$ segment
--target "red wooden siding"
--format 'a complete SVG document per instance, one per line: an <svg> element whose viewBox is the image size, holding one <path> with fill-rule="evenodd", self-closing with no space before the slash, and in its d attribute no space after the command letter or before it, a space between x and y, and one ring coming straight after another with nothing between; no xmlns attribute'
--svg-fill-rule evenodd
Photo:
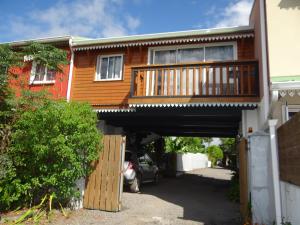
<svg viewBox="0 0 300 225"><path fill-rule="evenodd" d="M63 66L63 73L56 73L55 83L51 84L30 84L30 79L31 69L32 63L28 63L25 67L21 68L12 68L12 73L17 74L17 78L12 78L10 82L11 82L11 86L15 89L17 95L20 95L19 91L22 89L27 89L35 91L47 90L54 98L61 99L66 99L68 86L68 83L70 64ZM70 50L66 50L68 51L68 60L70 60Z"/></svg>

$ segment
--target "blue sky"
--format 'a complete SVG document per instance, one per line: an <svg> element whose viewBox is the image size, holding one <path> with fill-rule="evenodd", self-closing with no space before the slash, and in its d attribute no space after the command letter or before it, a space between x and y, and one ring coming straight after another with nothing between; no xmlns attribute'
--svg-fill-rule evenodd
<svg viewBox="0 0 300 225"><path fill-rule="evenodd" d="M253 0L0 0L0 42L4 42L34 38L67 35L82 36L94 38L119 36L124 35L164 32L219 27L235 26L248 24L249 13L251 9Z"/></svg>

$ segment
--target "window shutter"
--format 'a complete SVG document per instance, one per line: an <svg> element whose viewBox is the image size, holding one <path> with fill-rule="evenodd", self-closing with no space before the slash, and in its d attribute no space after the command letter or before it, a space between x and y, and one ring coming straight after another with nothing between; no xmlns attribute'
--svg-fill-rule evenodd
<svg viewBox="0 0 300 225"><path fill-rule="evenodd" d="M35 78L36 70L36 62L34 61L33 60L32 65L30 77L30 84L32 84Z"/></svg>

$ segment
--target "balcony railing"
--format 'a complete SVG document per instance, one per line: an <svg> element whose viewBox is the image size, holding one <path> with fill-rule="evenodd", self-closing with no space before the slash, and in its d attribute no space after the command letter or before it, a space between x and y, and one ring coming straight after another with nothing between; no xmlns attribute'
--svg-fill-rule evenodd
<svg viewBox="0 0 300 225"><path fill-rule="evenodd" d="M223 96L234 97L254 97L258 96L258 63L254 60L248 60L246 61L233 61L211 62L192 63L182 64L158 65L152 65L136 66L132 67L132 73L131 96L134 97L205 97Z"/></svg>

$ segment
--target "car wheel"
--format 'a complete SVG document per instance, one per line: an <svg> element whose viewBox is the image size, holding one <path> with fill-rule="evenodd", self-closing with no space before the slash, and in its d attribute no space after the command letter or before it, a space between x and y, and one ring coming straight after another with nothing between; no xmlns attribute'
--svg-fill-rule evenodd
<svg viewBox="0 0 300 225"><path fill-rule="evenodd" d="M130 191L134 193L136 193L140 191L140 180L139 176L136 176L134 179L133 183L130 185Z"/></svg>

